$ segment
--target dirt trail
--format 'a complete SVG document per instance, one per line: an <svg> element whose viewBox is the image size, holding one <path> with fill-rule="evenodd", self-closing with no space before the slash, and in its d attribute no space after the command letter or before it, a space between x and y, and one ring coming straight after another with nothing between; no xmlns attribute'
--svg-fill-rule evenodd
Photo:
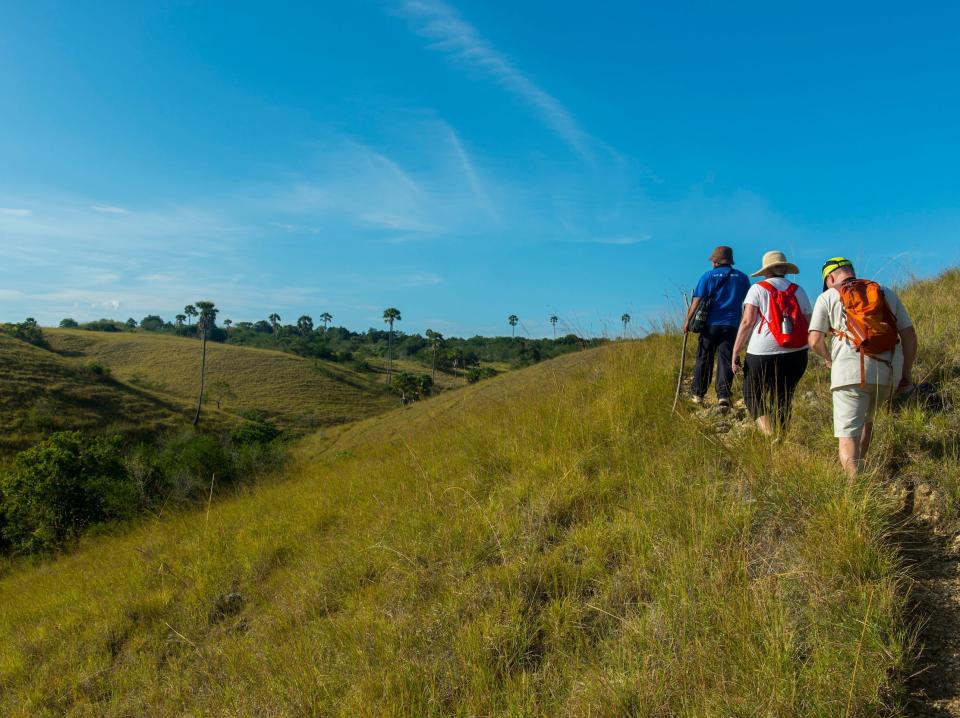
<svg viewBox="0 0 960 718"><path fill-rule="evenodd" d="M919 636L922 652L912 675L907 682L907 715L916 718L937 718L960 717L960 533L956 526L946 527L940 522L937 510L938 498L926 484L904 487L904 528L898 537L904 556L911 567L914 581L911 597L911 610L925 621Z"/></svg>

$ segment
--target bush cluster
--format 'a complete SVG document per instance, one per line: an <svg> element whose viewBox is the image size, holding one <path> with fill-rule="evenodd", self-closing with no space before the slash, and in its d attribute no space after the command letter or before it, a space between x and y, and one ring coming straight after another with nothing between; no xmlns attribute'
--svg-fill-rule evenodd
<svg viewBox="0 0 960 718"><path fill-rule="evenodd" d="M90 435L77 431L57 432L37 445L18 454L0 478L0 551L18 556L55 551L95 527L135 517L147 511L207 499L214 488L220 491L252 479L283 462L284 449L275 426L261 415L252 415L228 437L205 434L189 429L167 435L151 443L141 443L126 451L118 435Z"/></svg>
<svg viewBox="0 0 960 718"><path fill-rule="evenodd" d="M24 322L10 324L10 323L0 324L0 332L4 333L38 347L47 348L47 343L42 331L36 320L32 318L27 318Z"/></svg>

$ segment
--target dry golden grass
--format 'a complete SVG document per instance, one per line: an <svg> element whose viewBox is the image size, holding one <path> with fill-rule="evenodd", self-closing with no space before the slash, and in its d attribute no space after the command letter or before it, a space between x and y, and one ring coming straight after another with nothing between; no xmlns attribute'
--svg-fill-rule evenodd
<svg viewBox="0 0 960 718"><path fill-rule="evenodd" d="M23 448L40 440L52 431L60 429L113 430L129 435L144 435L186 423L190 416L190 404L177 397L165 396L93 373L81 361L69 359L4 335L0 336L0 453ZM232 418L213 411L210 421L217 426L232 423Z"/></svg>
<svg viewBox="0 0 960 718"><path fill-rule="evenodd" d="M287 353L212 343L207 344L207 401L212 406L222 396L221 408L227 412L262 411L283 427L303 429L337 424L374 415L395 407L398 401L375 376L356 373L332 363L306 359ZM51 347L61 353L108 366L116 377L134 385L148 388L155 393L185 401L194 400L198 389L200 345L198 340L143 332L117 334L58 329L44 330Z"/></svg>
<svg viewBox="0 0 960 718"><path fill-rule="evenodd" d="M870 476L849 487L834 460L814 376L788 442L774 447L752 432L722 439L694 418L673 416L669 407L679 343L675 337L656 337L566 357L303 442L284 478L201 512L167 517L122 536L88 538L74 554L0 579L0 712L12 716L315 716L527 715L532 716L874 716L896 704L896 677L908 658L900 568L885 532L890 511Z"/></svg>

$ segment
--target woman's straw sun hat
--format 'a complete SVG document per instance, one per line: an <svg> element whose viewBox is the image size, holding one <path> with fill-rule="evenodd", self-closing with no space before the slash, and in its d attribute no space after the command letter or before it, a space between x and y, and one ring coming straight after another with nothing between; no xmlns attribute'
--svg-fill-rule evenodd
<svg viewBox="0 0 960 718"><path fill-rule="evenodd" d="M755 277L764 275L768 271L774 269L781 269L783 274L798 274L799 272L797 265L787 261L785 254L780 251L769 251L763 255L761 268L750 276Z"/></svg>

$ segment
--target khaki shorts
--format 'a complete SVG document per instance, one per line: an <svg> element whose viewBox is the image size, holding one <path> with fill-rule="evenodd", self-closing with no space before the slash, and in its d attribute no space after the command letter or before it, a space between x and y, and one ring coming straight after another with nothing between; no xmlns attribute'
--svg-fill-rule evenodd
<svg viewBox="0 0 960 718"><path fill-rule="evenodd" d="M891 387L872 384L867 384L864 388L859 385L842 386L832 390L834 429L835 438L859 438L862 434L865 424L874 422L878 408L888 401L891 395Z"/></svg>

